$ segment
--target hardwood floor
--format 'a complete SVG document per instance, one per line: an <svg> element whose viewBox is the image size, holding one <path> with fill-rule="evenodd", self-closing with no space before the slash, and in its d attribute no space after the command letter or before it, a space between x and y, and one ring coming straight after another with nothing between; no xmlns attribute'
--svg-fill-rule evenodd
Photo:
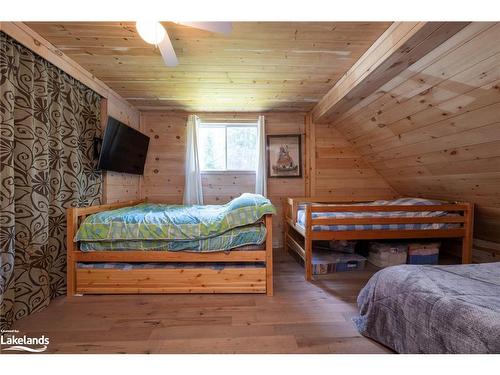
<svg viewBox="0 0 500 375"><path fill-rule="evenodd" d="M275 249L275 296L255 295L147 295L85 296L69 299L62 297L57 299L46 309L17 322L13 328L24 334L37 336L44 334L50 338L48 353L386 353L390 350L360 335L350 319L358 312L355 302L359 291L376 269L372 268L360 272L340 273L331 278L308 283L304 281L302 267L290 256Z"/></svg>

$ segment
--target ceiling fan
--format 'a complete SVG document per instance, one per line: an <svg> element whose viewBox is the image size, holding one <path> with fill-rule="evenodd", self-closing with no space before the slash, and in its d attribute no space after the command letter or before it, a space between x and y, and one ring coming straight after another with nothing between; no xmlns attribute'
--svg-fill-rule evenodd
<svg viewBox="0 0 500 375"><path fill-rule="evenodd" d="M160 22L142 21L137 21L136 27L139 34L147 43L156 45L160 51L164 61L167 66L174 66L178 65L178 60L169 36L166 30ZM212 32L228 34L232 31L232 22L177 22L178 24Z"/></svg>

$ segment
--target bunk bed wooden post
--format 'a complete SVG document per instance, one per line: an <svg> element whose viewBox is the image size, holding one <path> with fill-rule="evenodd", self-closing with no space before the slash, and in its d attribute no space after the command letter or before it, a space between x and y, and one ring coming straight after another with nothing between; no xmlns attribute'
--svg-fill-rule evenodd
<svg viewBox="0 0 500 375"><path fill-rule="evenodd" d="M312 267L313 269L312 262L312 206L309 202L306 206L306 210L305 235L304 239L305 243L305 260L306 280L311 281L312 279Z"/></svg>
<svg viewBox="0 0 500 375"><path fill-rule="evenodd" d="M297 200L293 199L291 201L291 211L290 216L292 220L292 222L295 222L297 220L297 216L298 204Z"/></svg>
<svg viewBox="0 0 500 375"><path fill-rule="evenodd" d="M272 225L272 215L270 214L265 215L266 237L266 260L265 264L266 270L266 292L267 296L273 296L273 258Z"/></svg>
<svg viewBox="0 0 500 375"><path fill-rule="evenodd" d="M465 220L464 224L465 234L462 240L462 264L468 264L472 263L472 252L473 236L474 214L474 203L464 203L468 206L466 211L464 212Z"/></svg>
<svg viewBox="0 0 500 375"><path fill-rule="evenodd" d="M289 209L290 211L288 200L290 198L286 198L283 202L283 208L282 206L283 214L283 249L285 253L288 253L287 239L288 235L288 224L287 219L289 216Z"/></svg>
<svg viewBox="0 0 500 375"><path fill-rule="evenodd" d="M67 248L67 296L70 297L74 296L76 293L76 265L75 248L74 237L78 228L78 219L77 208L67 208L67 236L66 240Z"/></svg>

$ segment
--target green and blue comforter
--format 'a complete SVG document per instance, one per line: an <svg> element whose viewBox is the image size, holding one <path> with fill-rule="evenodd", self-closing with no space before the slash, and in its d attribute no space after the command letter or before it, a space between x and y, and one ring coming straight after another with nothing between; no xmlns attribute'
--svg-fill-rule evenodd
<svg viewBox="0 0 500 375"><path fill-rule="evenodd" d="M235 228L216 236L197 240L172 241L168 240L128 240L106 241L82 241L80 245L80 250L84 251L125 250L140 250L149 251L147 250L178 251L207 252L222 251L250 245L260 245L265 241L266 233L265 225L261 224L251 225Z"/></svg>
<svg viewBox="0 0 500 375"><path fill-rule="evenodd" d="M189 206L146 203L114 210L97 213L86 218L80 227L75 237L75 241L80 241L82 250L124 249L165 250L175 251L188 249L196 251L204 251L223 250L245 245L262 243L265 237L265 226L256 224L267 214L274 214L276 210L269 200L260 195L246 193L224 205L195 205Z"/></svg>

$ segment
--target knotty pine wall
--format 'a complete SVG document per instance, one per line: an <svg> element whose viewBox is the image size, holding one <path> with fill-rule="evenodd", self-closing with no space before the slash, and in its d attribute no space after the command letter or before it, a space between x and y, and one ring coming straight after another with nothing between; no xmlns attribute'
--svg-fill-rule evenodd
<svg viewBox="0 0 500 375"><path fill-rule="evenodd" d="M313 124L311 128L311 146L315 151L315 157L311 167L311 186L310 196L347 198L380 199L389 199L399 196L388 183L384 180L338 131L330 125L318 124Z"/></svg>
<svg viewBox="0 0 500 375"><path fill-rule="evenodd" d="M472 23L440 46L411 66L330 125L332 129L341 133L350 143L355 151L387 181L397 192L409 196L420 196L469 201L477 203L475 233L481 248L486 247L484 240L500 242L500 45L497 40L500 33L500 23ZM500 247L489 246L496 249L496 260L500 255Z"/></svg>

